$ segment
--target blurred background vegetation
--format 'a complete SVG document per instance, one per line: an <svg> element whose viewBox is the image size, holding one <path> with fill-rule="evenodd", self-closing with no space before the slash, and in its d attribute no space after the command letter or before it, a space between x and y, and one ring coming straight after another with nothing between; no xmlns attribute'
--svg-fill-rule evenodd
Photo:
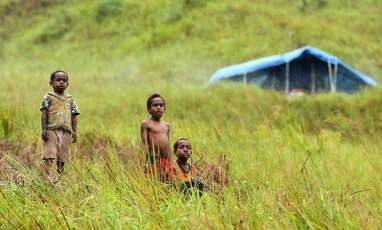
<svg viewBox="0 0 382 230"><path fill-rule="evenodd" d="M260 1L242 1L234 3L230 1L181 0L177 1L157 0L149 1L119 0L80 1L60 0L5 0L0 2L0 19L2 25L0 29L1 52L2 68L10 69L6 64L22 63L25 71L38 69L34 61L38 59L47 68L63 67L74 75L85 70L92 70L91 74L105 74L118 78L128 78L135 83L154 78L166 82L186 81L190 83L204 84L213 71L220 67L278 53L282 53L308 44L317 47L342 58L346 62L378 80L381 79L382 53L380 44L382 37L381 3L377 0L366 0L362 1L342 0L331 1L321 0L307 0L286 2L282 0Z"/></svg>

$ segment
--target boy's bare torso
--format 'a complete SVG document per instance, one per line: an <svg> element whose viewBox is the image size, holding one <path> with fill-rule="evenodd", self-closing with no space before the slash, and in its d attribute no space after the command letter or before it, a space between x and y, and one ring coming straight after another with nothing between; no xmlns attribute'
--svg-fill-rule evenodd
<svg viewBox="0 0 382 230"><path fill-rule="evenodd" d="M170 128L169 124L165 122L161 122L150 120L144 120L141 125L142 131L142 140L147 143L146 144L146 151L151 155L166 157L170 154L170 150L169 135Z"/></svg>

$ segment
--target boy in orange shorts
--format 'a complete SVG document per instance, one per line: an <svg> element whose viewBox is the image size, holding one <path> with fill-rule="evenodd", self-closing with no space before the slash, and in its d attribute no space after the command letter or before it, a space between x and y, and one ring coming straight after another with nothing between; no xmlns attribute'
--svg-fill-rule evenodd
<svg viewBox="0 0 382 230"><path fill-rule="evenodd" d="M146 173L151 174L159 174L160 181L164 182L168 182L171 178L172 173L170 151L170 138L169 140L170 127L169 123L161 121L163 115L166 107L164 98L159 94L152 94L147 100L147 110L151 116L149 119L145 120L141 123L141 129L140 131L143 148L146 155L146 165L145 169Z"/></svg>
<svg viewBox="0 0 382 230"><path fill-rule="evenodd" d="M54 91L47 93L43 98L40 110L42 112L41 119L43 146L43 168L46 175L50 178L52 174L52 166L54 161L56 161L57 167L57 172L61 175L64 171L64 165L67 160L70 159L70 144L76 142L77 138L77 117L80 113L78 108L72 96L68 95L64 93L69 84L67 73L61 70L57 70L50 75L50 84Z"/></svg>
<svg viewBox="0 0 382 230"><path fill-rule="evenodd" d="M188 160L192 154L192 148L190 142L185 138L180 138L175 142L174 147L174 152L177 157L177 159L173 161L174 179L180 191L187 195L189 195L191 191L191 188L195 188L199 191L199 195L203 195L202 194L204 190L204 185L202 182L197 169L195 165L188 162Z"/></svg>

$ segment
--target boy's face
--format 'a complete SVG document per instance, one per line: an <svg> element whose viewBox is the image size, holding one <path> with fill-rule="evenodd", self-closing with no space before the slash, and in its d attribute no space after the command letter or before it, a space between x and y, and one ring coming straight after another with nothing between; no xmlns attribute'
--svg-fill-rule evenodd
<svg viewBox="0 0 382 230"><path fill-rule="evenodd" d="M69 84L68 82L68 78L66 74L62 72L57 72L55 75L54 79L50 83L50 84L53 88L55 92L59 93L63 93L65 91Z"/></svg>
<svg viewBox="0 0 382 230"><path fill-rule="evenodd" d="M148 107L148 112L150 113L152 117L157 118L161 118L165 110L165 107L163 99L159 97L157 97L153 99L151 104L149 108Z"/></svg>
<svg viewBox="0 0 382 230"><path fill-rule="evenodd" d="M191 156L192 152L192 148L190 142L186 140L181 140L178 142L177 149L175 151L176 156L180 159L185 160L189 159Z"/></svg>

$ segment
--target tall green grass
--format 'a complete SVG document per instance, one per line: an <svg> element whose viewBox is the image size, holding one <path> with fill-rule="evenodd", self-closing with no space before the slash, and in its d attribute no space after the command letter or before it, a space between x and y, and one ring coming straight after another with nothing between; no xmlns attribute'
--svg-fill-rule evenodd
<svg viewBox="0 0 382 230"><path fill-rule="evenodd" d="M219 154L227 154L230 161L230 183L220 196L209 192L200 199L195 197L189 201L184 201L179 194L144 177L139 159L139 122L148 116L145 107L145 98L153 90L142 88L110 89L89 83L89 90L78 91L76 97L82 110L79 122L79 142L74 145L74 160L66 169L66 173L57 186L48 185L38 175L41 144L39 139L36 150L30 152L32 160L31 169L23 169L20 165L13 166L25 179L25 185L20 187L4 180L0 201L2 220L6 226L17 228L52 228L56 226L76 228L103 227L113 228L136 227L162 228L166 227L177 228L193 226L226 227L328 228L332 227L353 228L376 228L380 225L381 213L380 199L381 189L380 173L381 167L380 128L381 116L379 90L365 92L354 96L340 95L323 95L310 98L287 98L275 93L265 92L250 86L227 84L207 88L193 87L161 86L157 90L167 98L167 110L164 118L172 124L171 140L184 136L191 139L196 157L204 155L208 161L215 162ZM19 107L18 113L8 118L13 126L12 132L2 140L17 141L21 144L8 147L8 153L22 155L26 145L39 138L39 122L38 101L39 92L35 90L29 93L31 97L22 97L15 103L28 105L35 102L36 106Z"/></svg>

